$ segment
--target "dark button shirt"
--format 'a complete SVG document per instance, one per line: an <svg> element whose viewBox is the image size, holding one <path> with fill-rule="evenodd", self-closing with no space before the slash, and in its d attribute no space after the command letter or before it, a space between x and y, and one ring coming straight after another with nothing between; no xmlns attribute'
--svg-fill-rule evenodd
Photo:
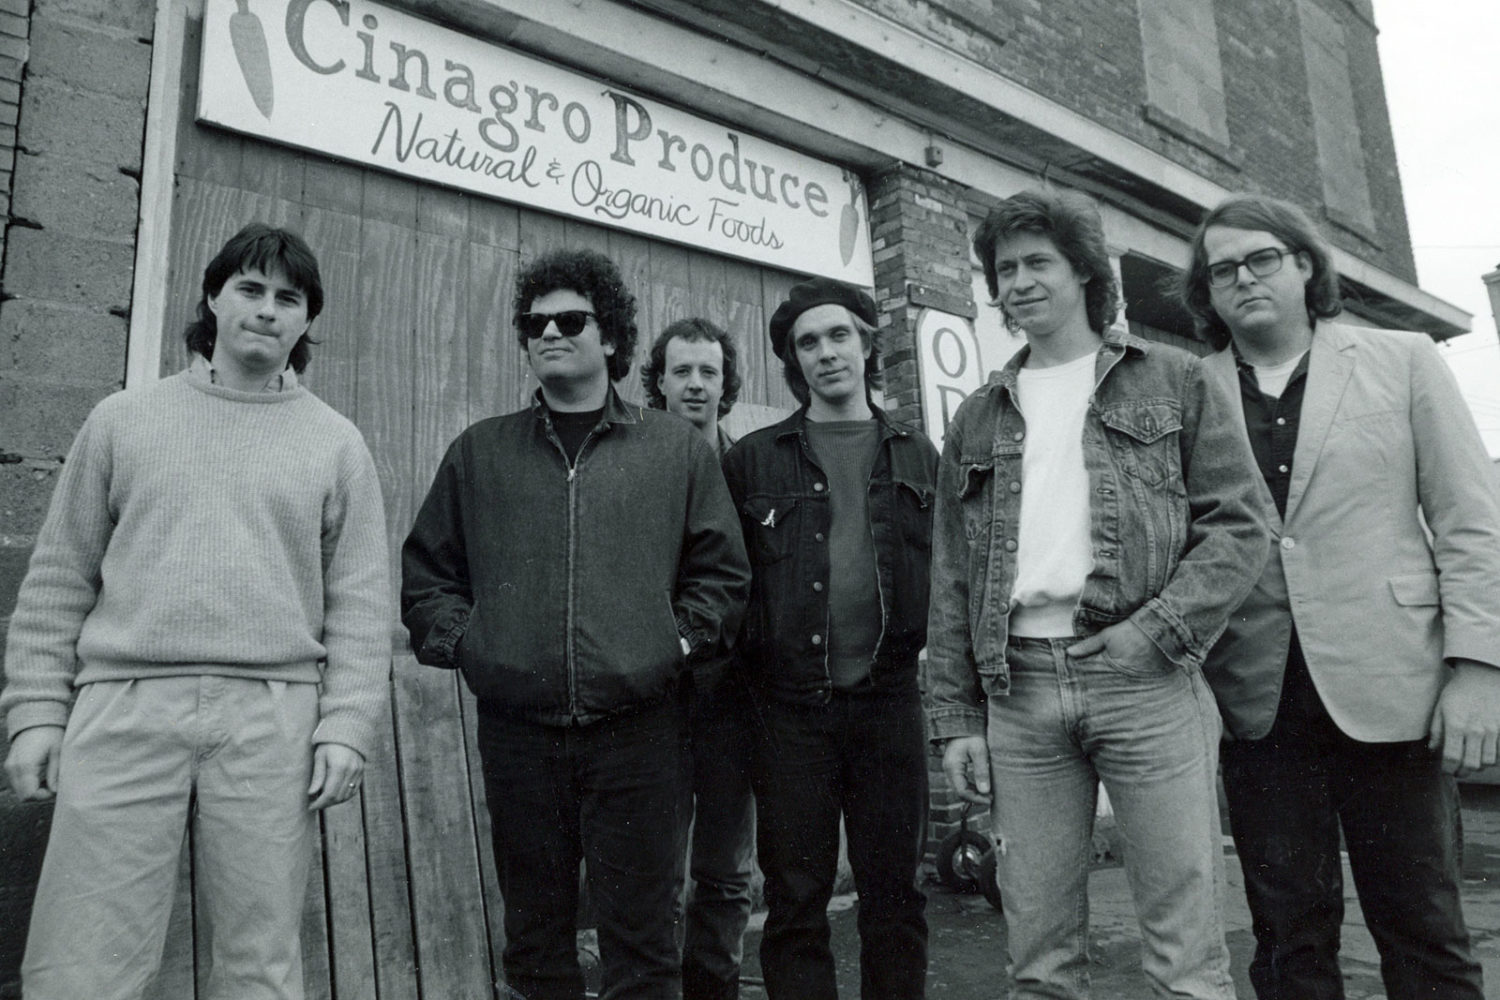
<svg viewBox="0 0 1500 1000"><path fill-rule="evenodd" d="M1280 514L1285 515L1290 480L1300 420L1300 411L1306 388L1309 352L1305 353L1290 377L1280 397L1266 395L1260 390L1254 367L1242 358L1236 349L1235 356L1248 437L1258 465Z"/></svg>

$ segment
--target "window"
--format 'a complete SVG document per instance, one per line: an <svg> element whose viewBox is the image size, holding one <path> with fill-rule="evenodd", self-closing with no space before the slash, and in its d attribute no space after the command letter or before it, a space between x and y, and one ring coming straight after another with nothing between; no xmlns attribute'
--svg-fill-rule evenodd
<svg viewBox="0 0 1500 1000"><path fill-rule="evenodd" d="M1325 205L1332 220L1363 235L1373 230L1374 223L1361 136L1349 67L1344 27L1337 18L1313 0L1298 0L1302 40Z"/></svg>
<svg viewBox="0 0 1500 1000"><path fill-rule="evenodd" d="M1228 147L1229 140L1218 39L1212 4L1203 0L1138 0L1147 88L1146 119L1193 142L1196 136L1182 134L1173 124L1184 126L1210 141L1206 146Z"/></svg>

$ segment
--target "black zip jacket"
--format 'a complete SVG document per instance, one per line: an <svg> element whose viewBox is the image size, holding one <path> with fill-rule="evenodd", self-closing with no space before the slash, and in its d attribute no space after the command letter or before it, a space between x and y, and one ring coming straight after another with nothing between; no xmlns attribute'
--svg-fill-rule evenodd
<svg viewBox="0 0 1500 1000"><path fill-rule="evenodd" d="M484 711L553 725L586 724L661 702L675 692L679 675L689 661L716 650L739 626L749 582L747 557L714 449L685 419L623 402L611 388L601 422L589 432L571 468L539 394L530 409L474 423L450 445L403 549L402 616L419 662L461 670Z"/></svg>

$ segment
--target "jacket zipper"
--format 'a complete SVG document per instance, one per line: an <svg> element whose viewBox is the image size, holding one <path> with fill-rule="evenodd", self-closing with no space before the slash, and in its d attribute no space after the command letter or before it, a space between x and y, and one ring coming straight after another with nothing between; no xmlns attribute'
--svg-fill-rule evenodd
<svg viewBox="0 0 1500 1000"><path fill-rule="evenodd" d="M567 485L568 489L566 542L566 592L564 630L569 712L570 720L577 721L578 715L574 634L577 533L576 529L577 509L577 464L594 439L598 426L590 430L581 443L576 458L570 462L564 447L548 420L546 427L547 435L562 456L567 470Z"/></svg>
<svg viewBox="0 0 1500 1000"><path fill-rule="evenodd" d="M578 717L574 647L576 549L576 523L577 509L576 460L568 465L568 496L566 578L567 595L565 605L565 661L567 673L569 710L570 720L576 721ZM578 456L582 455L583 445L580 445ZM583 444L587 444L587 436Z"/></svg>
<svg viewBox="0 0 1500 1000"><path fill-rule="evenodd" d="M882 651L888 623L887 603L882 584L882 554L874 534L872 513L870 509L869 484L867 484L867 526L876 558L876 572L877 596L880 603L881 628L871 660L871 680L874 684L874 667ZM895 507L899 506L898 487L894 478L893 468L889 499L892 503L890 527L899 528L894 518ZM881 441L880 447L885 448L885 442ZM875 463L879 464L879 454ZM889 464L895 466L893 460Z"/></svg>

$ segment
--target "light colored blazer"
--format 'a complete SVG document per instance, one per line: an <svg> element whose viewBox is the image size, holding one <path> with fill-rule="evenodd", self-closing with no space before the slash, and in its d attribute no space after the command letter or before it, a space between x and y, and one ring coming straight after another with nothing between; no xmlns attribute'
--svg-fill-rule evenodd
<svg viewBox="0 0 1500 1000"><path fill-rule="evenodd" d="M1445 659L1467 658L1500 665L1500 497L1486 451L1455 381L1428 336L1320 321L1314 332L1285 517L1278 517L1268 490L1262 494L1273 530L1271 558L1254 591L1234 614L1204 668L1230 732L1237 738L1261 738L1274 722L1291 632L1294 623L1313 680L1332 719L1352 738L1373 743L1425 737L1437 696L1447 677ZM1227 348L1205 361L1209 371L1226 383L1243 427L1243 409L1233 354Z"/></svg>

